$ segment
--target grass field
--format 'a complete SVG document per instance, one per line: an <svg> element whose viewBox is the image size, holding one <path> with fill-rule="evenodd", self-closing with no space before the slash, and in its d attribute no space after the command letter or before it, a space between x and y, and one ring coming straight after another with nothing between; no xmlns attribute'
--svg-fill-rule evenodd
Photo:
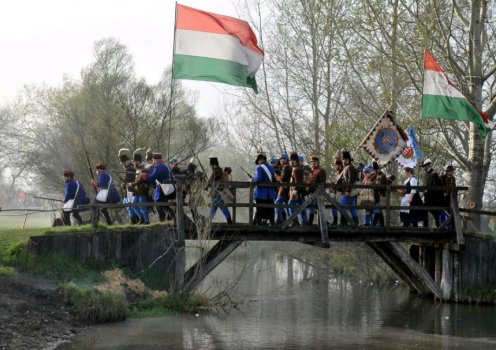
<svg viewBox="0 0 496 350"><path fill-rule="evenodd" d="M17 212L14 214L8 213L0 213L0 229L21 229L25 223L25 228L29 229L34 228L47 228L51 226L52 218L51 214L43 213L37 213L29 214L26 219L26 215Z"/></svg>

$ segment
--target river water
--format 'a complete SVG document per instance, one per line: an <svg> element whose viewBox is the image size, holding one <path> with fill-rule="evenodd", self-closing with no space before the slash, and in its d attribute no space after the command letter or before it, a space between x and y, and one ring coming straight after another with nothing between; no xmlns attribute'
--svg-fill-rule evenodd
<svg viewBox="0 0 496 350"><path fill-rule="evenodd" d="M207 312L194 315L179 314L160 318L130 319L124 322L97 326L78 336L72 342L59 346L61 350L74 349L496 349L496 307L436 303L429 299L421 299L411 294L401 283L387 286L375 286L355 278L338 277L330 270L303 263L298 253L298 243L250 243L241 247L207 278L201 288L211 296L230 285L233 280L239 279L236 290L229 293L230 298L238 305L222 312ZM318 248L305 248L305 260L311 263L321 252Z"/></svg>

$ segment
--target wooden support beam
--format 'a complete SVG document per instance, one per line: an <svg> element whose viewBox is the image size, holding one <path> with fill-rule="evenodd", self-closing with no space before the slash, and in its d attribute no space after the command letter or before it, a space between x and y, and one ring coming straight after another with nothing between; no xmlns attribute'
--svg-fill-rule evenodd
<svg viewBox="0 0 496 350"><path fill-rule="evenodd" d="M442 294L440 289L435 283L429 273L412 258L400 243L394 242L389 243L398 255L402 260L419 279L434 295L440 299L442 299Z"/></svg>
<svg viewBox="0 0 496 350"><path fill-rule="evenodd" d="M442 291L436 284L428 272L418 263L414 260L400 243L394 242L366 242L398 275L403 281L416 290L419 294L424 295L429 291L442 300Z"/></svg>
<svg viewBox="0 0 496 350"><path fill-rule="evenodd" d="M281 230L282 229L286 229L293 221L293 220L297 218L299 214L309 206L316 198L318 194L318 190L308 197L308 198L289 218L280 225Z"/></svg>
<svg viewBox="0 0 496 350"><path fill-rule="evenodd" d="M203 280L211 271L221 263L243 242L242 240L232 241L225 241L221 240L213 247L191 267L188 270L184 275L184 284L182 290L185 293L191 293Z"/></svg>
<svg viewBox="0 0 496 350"><path fill-rule="evenodd" d="M93 228L97 228L100 214L100 207L95 205L91 207L91 225Z"/></svg>
<svg viewBox="0 0 496 350"><path fill-rule="evenodd" d="M353 226L357 226L357 223L354 222L352 218L342 207L338 201L327 193L325 192L321 193L323 194L324 198L328 200L329 202L333 204L340 213L340 214L346 218L347 222L351 224Z"/></svg>
<svg viewBox="0 0 496 350"><path fill-rule="evenodd" d="M329 242L328 225L326 213L325 208L324 201L322 193L324 193L324 189L322 187L317 190L318 194L317 195L317 203L319 215L319 223L321 232L322 240L323 244L328 244Z"/></svg>

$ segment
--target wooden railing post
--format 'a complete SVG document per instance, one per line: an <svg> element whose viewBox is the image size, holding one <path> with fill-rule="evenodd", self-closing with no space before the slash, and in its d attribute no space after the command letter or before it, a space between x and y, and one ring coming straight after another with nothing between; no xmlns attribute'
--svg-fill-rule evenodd
<svg viewBox="0 0 496 350"><path fill-rule="evenodd" d="M254 201L253 203L254 186L252 182L250 182L249 193L249 224L252 225L253 225L253 221Z"/></svg>
<svg viewBox="0 0 496 350"><path fill-rule="evenodd" d="M386 203L385 228L386 230L390 230L391 226L391 185L387 185L386 192Z"/></svg>
<svg viewBox="0 0 496 350"><path fill-rule="evenodd" d="M464 235L463 234L463 230L461 222L460 215L458 200L457 192L456 188L451 189L450 197L451 196L450 201L453 220L455 230L456 234L457 240L458 245L465 245Z"/></svg>
<svg viewBox="0 0 496 350"><path fill-rule="evenodd" d="M235 187L231 189L234 190L232 193L233 194L232 199L233 197L232 214L232 219L233 223L236 223L236 219L237 209L236 205L237 203L237 188Z"/></svg>
<svg viewBox="0 0 496 350"><path fill-rule="evenodd" d="M91 226L94 228L98 227L99 217L100 213L100 209L98 205L99 204L93 204L91 208L91 214L92 212L91 219Z"/></svg>

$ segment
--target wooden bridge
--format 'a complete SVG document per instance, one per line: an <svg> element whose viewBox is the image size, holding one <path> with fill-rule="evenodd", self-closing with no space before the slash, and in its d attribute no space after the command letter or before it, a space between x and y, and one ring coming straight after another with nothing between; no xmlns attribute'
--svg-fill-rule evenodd
<svg viewBox="0 0 496 350"><path fill-rule="evenodd" d="M223 182L216 185L223 191L230 191L230 201L225 203L232 211L233 224L213 223L209 219L194 223L189 214L188 203L184 203L182 190L187 184L185 180L178 179L171 182L176 184L176 200L166 203L153 203L152 206L170 206L175 209L176 217L173 228L175 233L176 256L176 281L182 289L189 292L195 289L204 278L244 241L294 241L329 248L331 243L340 241L364 242L412 289L423 295L431 294L442 300L459 300L461 291L469 286L475 270L468 276L463 276L464 264L472 264L474 269L486 263L475 257L476 252L465 249L466 241L463 222L467 217L466 213L477 213L477 211L459 208L458 199L458 191L468 191L467 187L450 188L451 198L449 208L433 207L400 207L395 194L398 189L404 189L404 186L356 185L350 187L380 190L385 192L385 205L374 207L383 210L385 221L385 226L361 226L353 222L346 211L351 208L364 209L371 209L371 205L341 206L330 192L343 189L339 186L328 184L313 187L313 191L291 216L280 225L254 225L254 212L258 207L289 208L289 205L257 204L253 198L255 184L248 182ZM447 210L450 214L449 219L439 227L402 227L399 221L399 209L438 210ZM184 271L185 250L185 239L205 239L219 241L197 261L188 271ZM309 206L316 207L318 214L318 225L292 226L293 220ZM97 226L100 208L114 209L126 207L120 204L91 204L92 224ZM328 220L330 208L336 208L342 217L348 218L349 225L331 225ZM489 273L486 277L479 279L480 284L496 283L496 273ZM421 192L428 190L446 191L448 188L419 186L413 188ZM291 186L292 184L266 183L256 185L270 187ZM125 205L134 207L150 206L150 202ZM246 215L243 221L239 212L244 210ZM474 245L474 238L470 237L470 244Z"/></svg>

